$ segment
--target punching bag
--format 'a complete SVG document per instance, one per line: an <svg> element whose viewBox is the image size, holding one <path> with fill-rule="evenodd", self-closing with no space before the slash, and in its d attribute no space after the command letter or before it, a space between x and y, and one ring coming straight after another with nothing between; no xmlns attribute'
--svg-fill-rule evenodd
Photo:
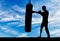
<svg viewBox="0 0 60 41"><path fill-rule="evenodd" d="M32 17L32 13L33 5L31 4L31 0L29 0L29 2L26 6L26 11L25 22L25 31L27 32L31 32L31 27Z"/></svg>

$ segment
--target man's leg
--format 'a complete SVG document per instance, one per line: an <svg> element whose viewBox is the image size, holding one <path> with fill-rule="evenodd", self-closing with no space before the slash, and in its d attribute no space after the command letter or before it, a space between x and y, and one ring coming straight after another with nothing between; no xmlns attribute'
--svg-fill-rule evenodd
<svg viewBox="0 0 60 41"><path fill-rule="evenodd" d="M40 30L40 37L41 37L43 26L43 25L42 23Z"/></svg>
<svg viewBox="0 0 60 41"><path fill-rule="evenodd" d="M48 28L48 23L46 26L45 24L45 29L48 36L49 39L50 37L50 36Z"/></svg>

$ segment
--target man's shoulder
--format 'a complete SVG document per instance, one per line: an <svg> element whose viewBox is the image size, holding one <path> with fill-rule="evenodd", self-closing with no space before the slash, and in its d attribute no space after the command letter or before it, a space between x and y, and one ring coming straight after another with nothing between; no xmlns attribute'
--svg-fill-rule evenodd
<svg viewBox="0 0 60 41"><path fill-rule="evenodd" d="M49 14L48 10L45 11Z"/></svg>
<svg viewBox="0 0 60 41"><path fill-rule="evenodd" d="M48 10L45 11L48 12Z"/></svg>

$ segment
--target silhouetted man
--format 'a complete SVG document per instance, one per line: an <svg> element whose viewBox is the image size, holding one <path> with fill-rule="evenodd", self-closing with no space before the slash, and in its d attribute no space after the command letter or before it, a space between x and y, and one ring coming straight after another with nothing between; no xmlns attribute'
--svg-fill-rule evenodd
<svg viewBox="0 0 60 41"><path fill-rule="evenodd" d="M43 18L40 31L40 38L41 36L41 35L43 27L45 27L46 32L49 38L50 36L48 29L48 19L49 13L46 9L46 6L42 6L42 10L45 12L39 12L39 15L40 13L43 17Z"/></svg>
<svg viewBox="0 0 60 41"><path fill-rule="evenodd" d="M42 6L42 8L43 12L39 11L40 12L35 12L34 10L34 12L42 15L43 18L40 31L40 38L41 36L41 35L43 27L45 27L46 32L49 38L50 36L48 28L48 19L49 13L46 9L46 6Z"/></svg>

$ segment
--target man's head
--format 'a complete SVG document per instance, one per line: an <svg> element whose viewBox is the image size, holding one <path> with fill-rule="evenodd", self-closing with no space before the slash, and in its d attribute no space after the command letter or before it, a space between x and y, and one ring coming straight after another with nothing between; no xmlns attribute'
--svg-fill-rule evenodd
<svg viewBox="0 0 60 41"><path fill-rule="evenodd" d="M46 10L46 6L42 6L42 10L46 11L44 10Z"/></svg>

